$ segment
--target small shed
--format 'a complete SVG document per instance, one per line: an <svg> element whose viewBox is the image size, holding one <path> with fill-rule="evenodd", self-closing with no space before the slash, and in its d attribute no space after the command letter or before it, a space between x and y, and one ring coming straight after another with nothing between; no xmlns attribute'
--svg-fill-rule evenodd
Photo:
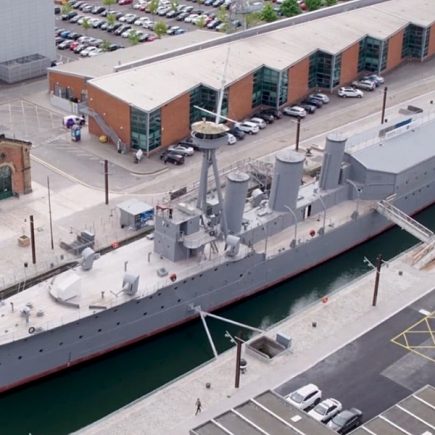
<svg viewBox="0 0 435 435"><path fill-rule="evenodd" d="M146 203L142 201L135 199L130 199L123 202L118 205L120 212L120 224L121 228L128 227L137 230L142 228L152 219L154 215L154 211L153 207Z"/></svg>

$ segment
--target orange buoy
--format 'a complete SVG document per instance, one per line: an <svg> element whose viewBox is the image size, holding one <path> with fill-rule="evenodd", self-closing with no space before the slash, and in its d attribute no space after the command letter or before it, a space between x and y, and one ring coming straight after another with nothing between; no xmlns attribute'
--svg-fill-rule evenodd
<svg viewBox="0 0 435 435"><path fill-rule="evenodd" d="M310 236L313 237L314 237L316 233L315 234L315 230L311 230L309 233Z"/></svg>
<svg viewBox="0 0 435 435"><path fill-rule="evenodd" d="M325 305L327 303L329 299L327 298L329 297L325 296L322 298L322 301Z"/></svg>
<svg viewBox="0 0 435 435"><path fill-rule="evenodd" d="M115 242L112 243L111 246L114 250L115 249L119 247L119 243L115 241Z"/></svg>
<svg viewBox="0 0 435 435"><path fill-rule="evenodd" d="M175 273L174 273L170 275L170 279L172 282L176 281L177 277Z"/></svg>

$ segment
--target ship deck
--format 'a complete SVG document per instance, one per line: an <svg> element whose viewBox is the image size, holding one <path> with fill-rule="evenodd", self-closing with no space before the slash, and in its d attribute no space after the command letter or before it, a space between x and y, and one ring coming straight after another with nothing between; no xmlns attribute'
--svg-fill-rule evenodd
<svg viewBox="0 0 435 435"><path fill-rule="evenodd" d="M13 296L0 303L0 343L7 343L28 336L31 327L41 331L51 329L97 313L102 310L116 306L135 298L141 298L152 294L171 283L170 276L175 273L178 281L202 270L227 261L232 260L223 254L224 242L216 241L220 254L212 254L207 248L205 252L208 258L193 258L174 263L153 252L153 242L147 239L143 239L112 251L96 260L91 271L85 271L79 266L60 275L49 281L45 281ZM289 248L290 243L294 236L294 226L290 226L282 231L255 244L254 248L256 252L266 252L267 257L275 255ZM50 286L55 289L57 280L61 281L69 276L80 278L80 296L67 301L77 304L77 308L57 302L50 294ZM355 209L356 203L352 201L346 201L326 210L325 228L326 232L350 220L350 216ZM310 241L313 229L316 233L323 226L323 211L297 224L298 245ZM121 291L125 272L139 275L139 289L136 295L130 296ZM246 214L251 226L262 226L254 208ZM362 214L368 213L373 207L373 203L360 201L359 210ZM248 253L248 247L242 246L239 254L234 260L240 259ZM26 306L30 307L30 315L28 319L21 313ZM163 267L167 273L163 278L156 272ZM38 310L44 315L38 316Z"/></svg>

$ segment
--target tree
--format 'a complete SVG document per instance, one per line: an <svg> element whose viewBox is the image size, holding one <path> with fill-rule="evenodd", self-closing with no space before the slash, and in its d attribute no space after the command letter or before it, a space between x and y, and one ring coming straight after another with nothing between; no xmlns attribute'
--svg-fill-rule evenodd
<svg viewBox="0 0 435 435"><path fill-rule="evenodd" d="M176 11L179 5L179 1L177 0L170 0L171 10Z"/></svg>
<svg viewBox="0 0 435 435"><path fill-rule="evenodd" d="M252 13L245 15L245 22L246 28L249 28L254 26L260 22L261 20L261 11L260 13L256 12L252 12Z"/></svg>
<svg viewBox="0 0 435 435"><path fill-rule="evenodd" d="M116 20L116 16L112 13L111 13L106 16L106 19L109 25L112 26L115 24Z"/></svg>
<svg viewBox="0 0 435 435"><path fill-rule="evenodd" d="M297 2L297 0L284 0L282 4L280 6L280 12L283 16L287 17L291 17L300 14L301 12L300 8Z"/></svg>
<svg viewBox="0 0 435 435"><path fill-rule="evenodd" d="M100 46L101 49L105 52L109 51L109 48L111 44L111 42L107 40L103 40L103 41Z"/></svg>
<svg viewBox="0 0 435 435"><path fill-rule="evenodd" d="M115 0L102 0L102 4L105 6L107 6L109 10L111 6L117 3L117 1Z"/></svg>
<svg viewBox="0 0 435 435"><path fill-rule="evenodd" d="M216 17L216 18L224 24L224 31L227 32L229 31L229 25L230 21L228 12L225 6L221 6L218 11Z"/></svg>
<svg viewBox="0 0 435 435"><path fill-rule="evenodd" d="M319 9L322 5L322 0L305 0L305 4L307 8L309 11L313 11Z"/></svg>
<svg viewBox="0 0 435 435"><path fill-rule="evenodd" d="M260 12L260 19L263 21L268 22L272 22L277 20L278 16L271 3L267 2L264 6L262 10Z"/></svg>
<svg viewBox="0 0 435 435"><path fill-rule="evenodd" d="M326 6L332 6L337 4L337 0L323 0L323 5Z"/></svg>
<svg viewBox="0 0 435 435"><path fill-rule="evenodd" d="M196 23L196 26L200 29L204 28L206 23L205 17L202 14L198 19Z"/></svg>
<svg viewBox="0 0 435 435"><path fill-rule="evenodd" d="M66 14L70 13L73 9L71 5L72 4L66 3L64 5L63 3L61 10L62 14L66 15Z"/></svg>
<svg viewBox="0 0 435 435"><path fill-rule="evenodd" d="M159 0L151 0L148 6L150 13L154 15L156 12L159 6Z"/></svg>
<svg viewBox="0 0 435 435"><path fill-rule="evenodd" d="M86 35L87 31L91 26L91 24L89 18L85 18L83 21L82 26L85 32Z"/></svg>
<svg viewBox="0 0 435 435"><path fill-rule="evenodd" d="M140 42L139 39L139 33L135 30L131 30L133 31L129 32L128 38L130 42L132 45L136 45Z"/></svg>
<svg viewBox="0 0 435 435"><path fill-rule="evenodd" d="M166 23L162 21L157 21L159 22L156 22L153 29L159 39L167 32L168 28Z"/></svg>

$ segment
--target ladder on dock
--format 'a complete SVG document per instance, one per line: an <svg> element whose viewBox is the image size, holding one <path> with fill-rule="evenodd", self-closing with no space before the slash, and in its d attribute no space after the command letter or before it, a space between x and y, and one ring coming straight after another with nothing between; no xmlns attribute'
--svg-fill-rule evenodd
<svg viewBox="0 0 435 435"><path fill-rule="evenodd" d="M424 243L428 243L434 237L434 233L430 230L415 220L404 212L393 205L389 202L385 200L382 200L377 203L377 211L389 220L393 222L406 231Z"/></svg>

